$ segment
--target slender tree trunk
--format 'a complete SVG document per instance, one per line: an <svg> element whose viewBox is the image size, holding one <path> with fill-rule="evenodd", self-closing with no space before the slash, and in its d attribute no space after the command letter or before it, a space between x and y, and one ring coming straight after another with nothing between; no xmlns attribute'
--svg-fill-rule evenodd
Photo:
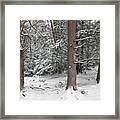
<svg viewBox="0 0 120 120"><path fill-rule="evenodd" d="M78 75L80 71L79 68L80 70L79 66L80 68L79 63L76 63L76 69L77 75ZM79 50L77 48L76 52L78 55L76 55L77 60L78 62L79 55ZM78 45L78 41L76 41L76 47Z"/></svg>
<svg viewBox="0 0 120 120"><path fill-rule="evenodd" d="M77 75L78 75L80 71L79 68L80 70L79 66L80 68L79 63L77 63L76 66Z"/></svg>
<svg viewBox="0 0 120 120"><path fill-rule="evenodd" d="M24 51L22 50L20 50L20 89L21 91L24 86Z"/></svg>
<svg viewBox="0 0 120 120"><path fill-rule="evenodd" d="M32 54L31 43L31 38L30 40L30 63L32 63Z"/></svg>
<svg viewBox="0 0 120 120"><path fill-rule="evenodd" d="M50 20L51 27L53 36L54 41L56 44L55 34L53 26L54 22L55 21Z"/></svg>
<svg viewBox="0 0 120 120"><path fill-rule="evenodd" d="M32 54L32 39L30 39L30 69L32 70L33 69L33 65ZM30 71L30 76L33 76L33 71Z"/></svg>
<svg viewBox="0 0 120 120"><path fill-rule="evenodd" d="M76 64L74 63L75 61L75 49L74 48L76 45L75 38L76 40L76 21L74 20L69 20L68 23L68 74L67 85L66 89L69 89L67 88L72 87L74 91L75 89L76 91Z"/></svg>
<svg viewBox="0 0 120 120"><path fill-rule="evenodd" d="M100 62L98 68L97 79L96 77L97 85L100 81Z"/></svg>

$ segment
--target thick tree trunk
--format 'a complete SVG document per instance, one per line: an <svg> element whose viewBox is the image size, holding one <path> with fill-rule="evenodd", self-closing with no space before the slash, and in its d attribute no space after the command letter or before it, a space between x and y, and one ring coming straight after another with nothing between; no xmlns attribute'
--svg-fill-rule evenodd
<svg viewBox="0 0 120 120"><path fill-rule="evenodd" d="M100 62L98 68L97 79L96 77L97 85L100 81Z"/></svg>
<svg viewBox="0 0 120 120"><path fill-rule="evenodd" d="M22 50L20 50L20 89L21 91L24 86L24 51Z"/></svg>
<svg viewBox="0 0 120 120"><path fill-rule="evenodd" d="M76 91L76 64L74 63L75 61L75 49L74 48L76 45L75 38L76 40L76 21L75 20L71 20L69 21L68 22L68 74L67 85L66 89L69 89L67 88L72 87L74 91L75 89Z"/></svg>

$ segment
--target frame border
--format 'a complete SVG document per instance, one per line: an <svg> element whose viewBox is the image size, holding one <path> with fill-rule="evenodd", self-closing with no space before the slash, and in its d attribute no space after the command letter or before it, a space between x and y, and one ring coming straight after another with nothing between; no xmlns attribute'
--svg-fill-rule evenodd
<svg viewBox="0 0 120 120"><path fill-rule="evenodd" d="M39 0L41 1L2 1L0 4L0 12L1 20L0 18L1 25L0 30L1 30L0 34L1 38L0 45L0 72L1 70L0 75L0 119L38 119L112 119L119 120L120 118L120 109L119 100L120 102L119 93L119 60L120 56L119 54L120 50L119 45L119 37L120 19L120 1L118 0L80 0L75 1L73 0L63 0L59 1L55 0L47 0L43 1ZM115 115L5 115L5 5L115 5Z"/></svg>

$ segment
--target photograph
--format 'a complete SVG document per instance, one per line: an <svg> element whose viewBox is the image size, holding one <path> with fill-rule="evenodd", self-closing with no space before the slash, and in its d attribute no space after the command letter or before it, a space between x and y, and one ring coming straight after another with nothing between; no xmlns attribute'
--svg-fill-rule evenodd
<svg viewBox="0 0 120 120"><path fill-rule="evenodd" d="M1 78L1 94L0 98L1 104L0 104L2 112L0 117L3 119L47 119L45 120L54 119L104 119L119 120L119 71L119 22L120 3L116 0L96 1L80 1L82 0L74 1L70 0L64 1L14 1L2 1L1 24L1 44L2 51L1 58L1 69L3 70ZM15 14L11 17L12 12Z"/></svg>
<svg viewBox="0 0 120 120"><path fill-rule="evenodd" d="M80 101L80 100L84 101L89 100L100 100L100 42L100 20L94 19L90 20L84 19L86 20L35 20L22 19L20 22L20 100L61 100L59 101L68 100L72 100L70 101L76 100Z"/></svg>

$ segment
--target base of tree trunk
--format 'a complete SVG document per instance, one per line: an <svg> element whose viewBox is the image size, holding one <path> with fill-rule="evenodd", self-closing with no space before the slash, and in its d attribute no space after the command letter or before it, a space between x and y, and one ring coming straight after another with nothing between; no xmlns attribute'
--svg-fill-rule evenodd
<svg viewBox="0 0 120 120"><path fill-rule="evenodd" d="M96 79L97 83L98 85L100 81L100 79Z"/></svg>
<svg viewBox="0 0 120 120"><path fill-rule="evenodd" d="M69 88L75 91L77 90L77 87L75 86L68 86L67 85L66 90Z"/></svg>
<svg viewBox="0 0 120 120"><path fill-rule="evenodd" d="M24 79L20 80L20 92L24 87L24 80L22 80Z"/></svg>
<svg viewBox="0 0 120 120"><path fill-rule="evenodd" d="M100 81L100 62L98 68L97 79L96 77L97 85Z"/></svg>

